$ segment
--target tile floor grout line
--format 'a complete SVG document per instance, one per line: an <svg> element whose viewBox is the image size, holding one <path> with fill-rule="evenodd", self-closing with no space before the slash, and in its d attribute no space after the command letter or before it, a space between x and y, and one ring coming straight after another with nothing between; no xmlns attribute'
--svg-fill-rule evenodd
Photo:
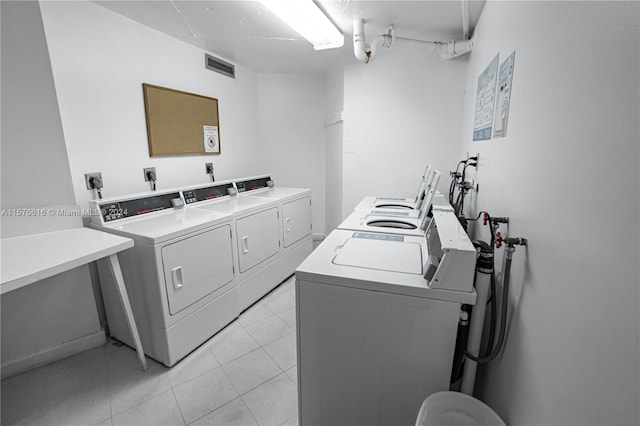
<svg viewBox="0 0 640 426"><path fill-rule="evenodd" d="M248 405L245 399L244 401L243 395L240 395L240 397L247 408L250 414L254 420L256 424L257 425L261 426L261 425L257 418L251 409L249 405L249 403Z"/></svg>
<svg viewBox="0 0 640 426"><path fill-rule="evenodd" d="M283 374L291 381L291 380L286 373L287 372L283 372L271 378L260 385L248 391L241 395L241 397L242 397L251 391L264 384L270 381L275 379ZM270 425L262 425L257 419L251 410L250 406L247 403L243 397L243 401L256 421L257 424L261 426L272 426ZM283 423L290 419L291 418L286 418ZM297 393L297 385L296 387L296 395Z"/></svg>
<svg viewBox="0 0 640 426"><path fill-rule="evenodd" d="M252 390L253 390L269 381L273 380L283 374L287 377L286 372L285 372L278 374L263 383L248 391L241 395L240 396L247 407L252 416L256 422L259 426L272 426L270 425L263 425L259 422L254 414L251 409L249 405L243 397ZM288 418L283 422L285 422L290 418ZM297 391L297 386L296 388L296 393Z"/></svg>
<svg viewBox="0 0 640 426"><path fill-rule="evenodd" d="M181 408L177 397L175 393L175 389L174 389L172 384L170 382L171 387L171 391L175 400L177 406L179 411L184 425L186 426L187 424L186 420L183 413L182 412L182 408Z"/></svg>
<svg viewBox="0 0 640 426"><path fill-rule="evenodd" d="M271 357L266 350L261 347L253 350L242 356L245 356L252 353L262 349L273 362L280 371L281 372L272 377L264 381L242 393L239 392L222 366L221 367L225 375L228 379L236 391L240 396L244 395L276 377L280 375L284 372L286 375L286 373ZM225 364L225 365L231 362L231 361Z"/></svg>
<svg viewBox="0 0 640 426"><path fill-rule="evenodd" d="M271 355L268 350L265 349L265 347L262 347L262 348L265 352L274 362L286 375L286 370L289 370L287 369L283 369L278 363ZM283 339L287 338L291 333L288 333L288 334L267 344L268 345ZM295 331L296 330L292 331L295 332ZM296 350L297 352L297 347Z"/></svg>
<svg viewBox="0 0 640 426"><path fill-rule="evenodd" d="M273 316L277 316L277 313L274 312L270 309L265 306L265 308L269 310L271 313L270 315L264 318L259 319L245 325L240 322L239 319L241 317L238 317L238 325L243 328L244 328L248 327L257 323L265 320Z"/></svg>
<svg viewBox="0 0 640 426"><path fill-rule="evenodd" d="M46 389L49 379L49 374L47 373L44 378L44 382L41 393L40 399L39 408L38 412L41 413L43 409L44 405L44 398L46 393Z"/></svg>
<svg viewBox="0 0 640 426"><path fill-rule="evenodd" d="M105 380L106 384L107 394L109 401L109 410L111 422L112 426L113 424L113 410L111 396L111 391L109 383L109 374L107 366L107 363L106 346L104 352L104 356L105 372L106 376Z"/></svg>
<svg viewBox="0 0 640 426"><path fill-rule="evenodd" d="M213 351L211 347L208 347L207 349L212 355L218 364L218 365L221 369L222 365L222 364ZM213 371L212 369L211 371Z"/></svg>

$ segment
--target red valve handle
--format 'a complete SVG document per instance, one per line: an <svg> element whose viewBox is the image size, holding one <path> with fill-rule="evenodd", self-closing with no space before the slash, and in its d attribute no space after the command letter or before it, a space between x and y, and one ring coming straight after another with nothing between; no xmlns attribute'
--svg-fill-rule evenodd
<svg viewBox="0 0 640 426"><path fill-rule="evenodd" d="M496 248L500 248L502 246L503 242L504 241L502 236L500 232L498 232L496 233L496 237L495 244Z"/></svg>

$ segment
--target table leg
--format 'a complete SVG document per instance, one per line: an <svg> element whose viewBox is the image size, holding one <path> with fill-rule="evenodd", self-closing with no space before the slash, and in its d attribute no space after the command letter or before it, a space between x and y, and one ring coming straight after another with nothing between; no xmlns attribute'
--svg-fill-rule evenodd
<svg viewBox="0 0 640 426"><path fill-rule="evenodd" d="M146 360L137 328L128 296L119 262L116 253L107 257L115 280L116 286L129 329L133 338L138 356L144 370L148 369Z"/></svg>

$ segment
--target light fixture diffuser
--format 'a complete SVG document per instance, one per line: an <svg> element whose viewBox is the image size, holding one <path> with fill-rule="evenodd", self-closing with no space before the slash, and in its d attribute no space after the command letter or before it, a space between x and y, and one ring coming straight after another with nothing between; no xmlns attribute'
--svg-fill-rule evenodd
<svg viewBox="0 0 640 426"><path fill-rule="evenodd" d="M286 23L303 37L313 44L315 50L320 50L343 47L344 42L344 36L333 23L315 3L313 0L260 0L267 8Z"/></svg>

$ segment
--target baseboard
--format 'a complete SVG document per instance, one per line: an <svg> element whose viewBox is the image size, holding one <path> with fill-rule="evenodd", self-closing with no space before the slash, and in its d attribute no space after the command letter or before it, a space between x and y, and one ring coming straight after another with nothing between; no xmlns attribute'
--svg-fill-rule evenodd
<svg viewBox="0 0 640 426"><path fill-rule="evenodd" d="M323 233L313 233L312 236L312 240L315 241L321 241L325 239L326 237L327 236Z"/></svg>
<svg viewBox="0 0 640 426"><path fill-rule="evenodd" d="M84 351L98 347L106 343L106 333L102 330L99 332L55 346L46 348L34 353L29 354L21 358L3 363L0 368L0 376L2 379L22 373L46 364L60 360Z"/></svg>

